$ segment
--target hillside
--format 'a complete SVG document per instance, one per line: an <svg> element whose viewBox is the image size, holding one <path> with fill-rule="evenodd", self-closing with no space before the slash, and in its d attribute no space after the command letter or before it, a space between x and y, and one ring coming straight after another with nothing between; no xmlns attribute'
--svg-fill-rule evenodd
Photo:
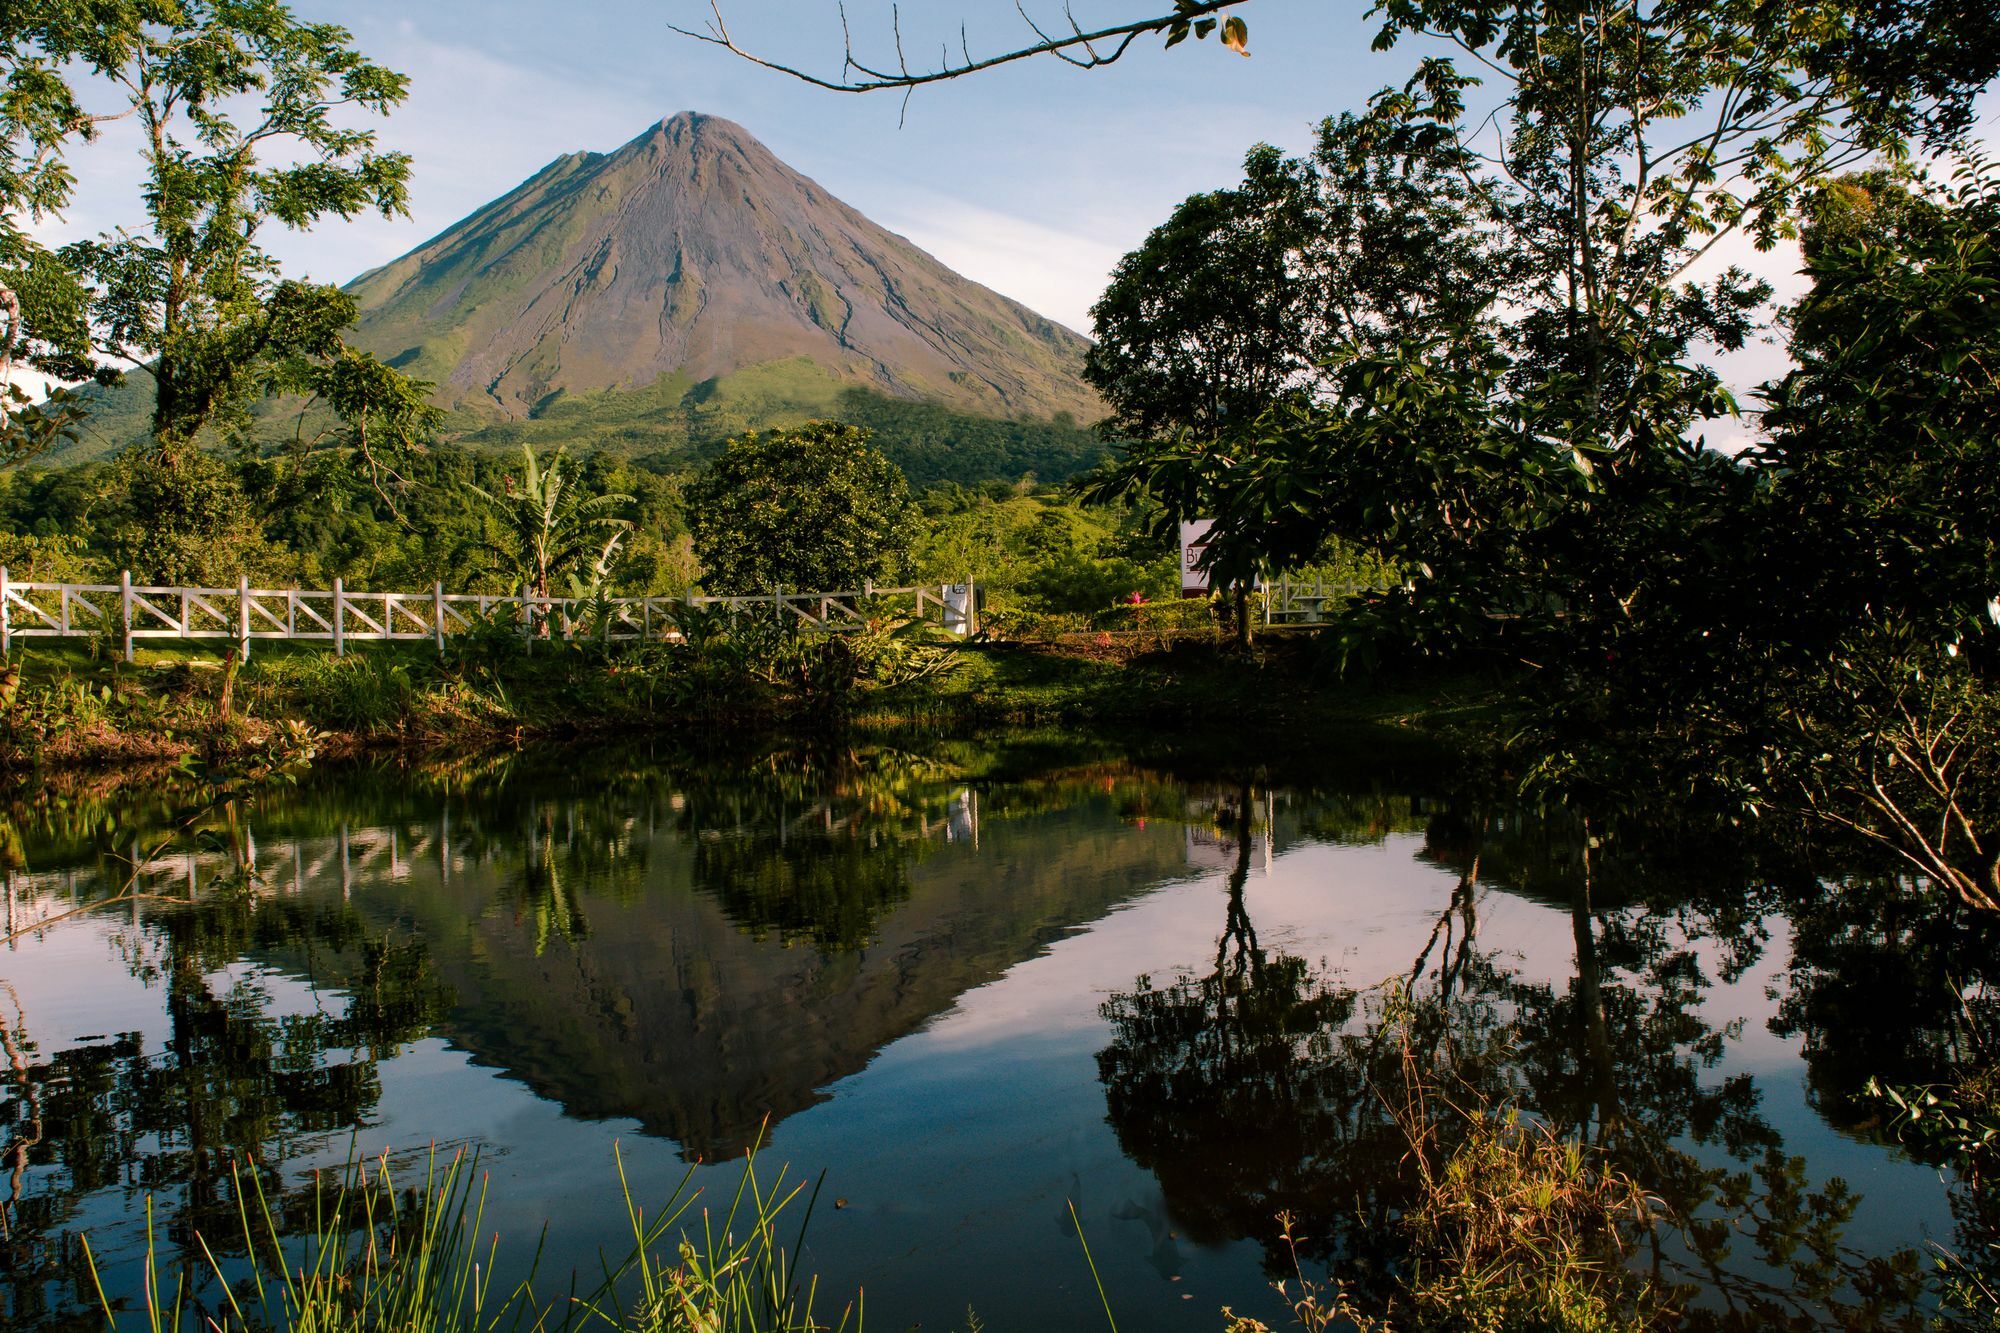
<svg viewBox="0 0 2000 1333"><path fill-rule="evenodd" d="M1080 336L963 277L828 194L730 121L684 112L660 122L613 153L570 153L410 253L349 283L362 311L350 340L410 374L434 382L453 437L476 446L566 445L632 454L700 454L742 430L832 415L868 424L916 480L1073 475L1103 452L1088 427L1103 406L1079 375L1086 343ZM146 384L135 381L104 396L94 428L55 462L98 456L143 435ZM289 435L295 414L273 407L267 435Z"/></svg>
<svg viewBox="0 0 2000 1333"><path fill-rule="evenodd" d="M410 373L435 381L446 406L510 418L538 415L566 398L652 389L668 400L712 398L724 378L783 366L782 379L803 378L802 360L829 380L993 416L1095 416L1098 401L1078 379L1084 339L952 271L789 169L743 129L725 120L683 112L661 122L611 154L571 153L408 255L349 284L362 309L354 341Z"/></svg>

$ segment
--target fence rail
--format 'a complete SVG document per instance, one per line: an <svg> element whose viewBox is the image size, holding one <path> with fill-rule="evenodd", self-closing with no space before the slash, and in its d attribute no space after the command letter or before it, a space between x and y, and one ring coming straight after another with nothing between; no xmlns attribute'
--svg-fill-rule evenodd
<svg viewBox="0 0 2000 1333"><path fill-rule="evenodd" d="M448 636L498 622L517 624L522 635L613 641L679 638L687 616L720 607L732 616L767 615L785 625L837 633L861 628L876 613L909 613L963 636L976 627L976 600L972 583L809 592L774 591L755 595L580 599L513 594L446 594L441 583L422 593L353 591L336 578L330 590L254 588L244 579L234 587L135 586L126 572L115 585L12 581L0 566L0 658L10 654L16 639L112 636L119 638L128 662L138 641L228 639L245 658L257 640L326 642L337 656L357 642L433 642L441 652Z"/></svg>
<svg viewBox="0 0 2000 1333"><path fill-rule="evenodd" d="M1354 597L1382 591L1378 585L1357 582L1293 581L1287 577L1265 584L1265 620L1267 624L1319 624L1328 619Z"/></svg>

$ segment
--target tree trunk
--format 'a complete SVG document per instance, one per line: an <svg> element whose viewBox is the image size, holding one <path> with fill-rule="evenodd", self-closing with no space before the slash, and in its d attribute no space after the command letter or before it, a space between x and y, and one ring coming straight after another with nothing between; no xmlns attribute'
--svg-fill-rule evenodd
<svg viewBox="0 0 2000 1333"><path fill-rule="evenodd" d="M222 722L227 723L233 719L233 693L241 663L242 655L240 647L232 650L228 655L218 701L218 713Z"/></svg>

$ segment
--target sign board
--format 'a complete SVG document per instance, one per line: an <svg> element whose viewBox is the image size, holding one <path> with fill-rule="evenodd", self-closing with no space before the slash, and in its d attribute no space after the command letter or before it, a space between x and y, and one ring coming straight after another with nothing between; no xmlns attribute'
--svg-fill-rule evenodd
<svg viewBox="0 0 2000 1333"><path fill-rule="evenodd" d="M1213 526L1213 520L1182 521L1179 526L1181 577L1181 597L1194 598L1207 596L1210 590L1208 572L1198 567L1206 553L1210 530Z"/></svg>
<svg viewBox="0 0 2000 1333"><path fill-rule="evenodd" d="M944 608L943 615L944 629L957 636L964 637L972 630L975 617L974 588L970 582L941 585L940 592Z"/></svg>

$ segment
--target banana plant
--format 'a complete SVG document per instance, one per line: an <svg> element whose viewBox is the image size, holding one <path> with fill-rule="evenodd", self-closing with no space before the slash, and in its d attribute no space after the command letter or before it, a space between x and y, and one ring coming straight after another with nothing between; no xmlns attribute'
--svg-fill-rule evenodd
<svg viewBox="0 0 2000 1333"><path fill-rule="evenodd" d="M491 510L484 547L518 576L532 598L549 598L556 578L573 570L607 569L631 523L613 512L633 499L624 493L589 494L578 478L565 471L565 450L559 447L544 465L530 445L522 445L523 468L519 477L508 475L498 495L475 486L469 488L488 503Z"/></svg>

